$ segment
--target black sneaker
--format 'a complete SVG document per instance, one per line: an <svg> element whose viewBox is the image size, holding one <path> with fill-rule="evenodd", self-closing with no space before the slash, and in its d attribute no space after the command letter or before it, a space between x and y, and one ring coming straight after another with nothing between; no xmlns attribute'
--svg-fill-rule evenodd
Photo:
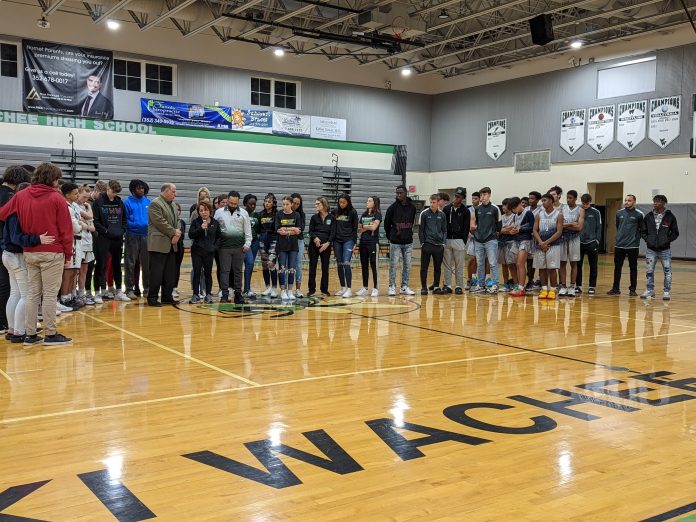
<svg viewBox="0 0 696 522"><path fill-rule="evenodd" d="M428 288L428 290L433 291L435 287L434 285L430 285Z"/></svg>
<svg viewBox="0 0 696 522"><path fill-rule="evenodd" d="M228 296L224 296L218 301L221 303L229 303L231 302Z"/></svg>
<svg viewBox="0 0 696 522"><path fill-rule="evenodd" d="M422 294L420 295L428 295L428 288L422 288L420 293Z"/></svg>
<svg viewBox="0 0 696 522"><path fill-rule="evenodd" d="M460 295L464 294L463 293L463 289L460 287L456 287L455 290L455 294Z"/></svg>
<svg viewBox="0 0 696 522"><path fill-rule="evenodd" d="M452 288L446 285L444 285L442 289L442 293L447 294L452 294Z"/></svg>
<svg viewBox="0 0 696 522"><path fill-rule="evenodd" d="M630 290L629 292L629 296L633 297L638 296L638 293L634 290Z"/></svg>
<svg viewBox="0 0 696 522"><path fill-rule="evenodd" d="M44 340L44 345L50 346L65 345L72 343L72 339L64 336L61 334L57 333L55 334L46 336Z"/></svg>
<svg viewBox="0 0 696 522"><path fill-rule="evenodd" d="M236 291L234 293L234 304L245 304L245 302L244 298L241 293L242 292Z"/></svg>
<svg viewBox="0 0 696 522"><path fill-rule="evenodd" d="M435 287L433 290L433 294L440 295L442 295L444 293L442 289L438 287Z"/></svg>
<svg viewBox="0 0 696 522"><path fill-rule="evenodd" d="M20 335L10 334L10 336L8 339L11 343L16 344L22 343L24 341L25 335L19 334Z"/></svg>
<svg viewBox="0 0 696 522"><path fill-rule="evenodd" d="M612 288L611 290L607 292L607 295L612 296L616 296L621 294L620 290Z"/></svg>
<svg viewBox="0 0 696 522"><path fill-rule="evenodd" d="M43 338L37 335L26 335L24 338L23 342L24 346L31 346L41 344L45 341L44 340Z"/></svg>

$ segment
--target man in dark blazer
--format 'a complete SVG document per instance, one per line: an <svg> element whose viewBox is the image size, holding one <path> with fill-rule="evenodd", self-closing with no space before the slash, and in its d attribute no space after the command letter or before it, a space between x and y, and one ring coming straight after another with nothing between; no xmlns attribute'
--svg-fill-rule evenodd
<svg viewBox="0 0 696 522"><path fill-rule="evenodd" d="M87 94L79 106L79 115L85 117L90 117L100 119L113 119L113 106L111 101L99 92L102 85L101 79L95 75L90 75L87 79Z"/></svg>
<svg viewBox="0 0 696 522"><path fill-rule="evenodd" d="M177 212L172 203L176 196L176 186L172 183L164 183L161 189L161 194L151 202L148 208L148 236L147 240L149 257L150 279L147 303L151 306L160 306L164 304L175 304L172 293L174 287L176 274L176 263L175 254L178 248L177 243L182 233L178 226ZM162 293L161 304L157 298L161 287Z"/></svg>

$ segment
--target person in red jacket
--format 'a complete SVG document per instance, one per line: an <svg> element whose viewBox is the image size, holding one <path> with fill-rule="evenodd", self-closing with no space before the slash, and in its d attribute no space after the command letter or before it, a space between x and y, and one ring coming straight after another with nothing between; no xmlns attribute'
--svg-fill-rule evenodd
<svg viewBox="0 0 696 522"><path fill-rule="evenodd" d="M0 210L0 221L5 221L11 214L16 214L22 231L27 234L47 234L56 238L53 244L41 244L23 249L28 273L28 292L26 310L26 336L23 345L28 346L43 343L47 345L61 345L72 343L71 339L58 333L56 327L56 303L64 265L73 256L73 230L70 216L64 199L56 189L63 172L53 163L44 163L37 168L32 177L31 186L15 195ZM38 307L41 302L46 338L42 338L37 335L36 330Z"/></svg>

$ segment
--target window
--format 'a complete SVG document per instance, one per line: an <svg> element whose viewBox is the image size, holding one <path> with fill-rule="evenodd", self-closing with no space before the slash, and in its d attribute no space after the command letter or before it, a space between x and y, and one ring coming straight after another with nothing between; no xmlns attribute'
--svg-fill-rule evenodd
<svg viewBox="0 0 696 522"><path fill-rule="evenodd" d="M299 83L270 79L257 78L251 77L251 104L254 105L278 108L295 109L299 109Z"/></svg>
<svg viewBox="0 0 696 522"><path fill-rule="evenodd" d="M116 89L165 95L175 95L175 66L171 65L136 61L120 59L114 59L114 86Z"/></svg>
<svg viewBox="0 0 696 522"><path fill-rule="evenodd" d="M18 75L18 66L17 45L2 43L0 46L0 76L17 77Z"/></svg>
<svg viewBox="0 0 696 522"><path fill-rule="evenodd" d="M116 89L140 92L141 90L141 62L116 59L114 61L114 86Z"/></svg>
<svg viewBox="0 0 696 522"><path fill-rule="evenodd" d="M172 66L152 63L146 63L145 66L146 75L145 86L145 92L150 93L166 95L173 95L173 81L174 74Z"/></svg>

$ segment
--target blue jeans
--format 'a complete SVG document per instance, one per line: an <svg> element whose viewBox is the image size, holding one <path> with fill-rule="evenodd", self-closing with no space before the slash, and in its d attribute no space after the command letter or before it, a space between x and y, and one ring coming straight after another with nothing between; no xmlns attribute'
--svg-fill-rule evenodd
<svg viewBox="0 0 696 522"><path fill-rule="evenodd" d="M349 240L344 242L334 241L333 246L335 255L340 286L350 288L352 284L352 275L351 260L353 251L355 244L355 240Z"/></svg>
<svg viewBox="0 0 696 522"><path fill-rule="evenodd" d="M277 252L279 263L280 264L279 279L281 288L285 288L286 280L286 273L287 275L287 288L289 291L294 283L294 280L297 263L298 251L285 251L283 252Z"/></svg>
<svg viewBox="0 0 696 522"><path fill-rule="evenodd" d="M499 284L498 263L498 243L497 238L483 243L475 241L475 251L477 263L477 270L478 286L485 286L486 264L486 260L487 258L490 265L492 283L497 286Z"/></svg>
<svg viewBox="0 0 696 522"><path fill-rule="evenodd" d="M647 291L654 291L654 272L658 259L662 264L664 275L664 291L668 293L671 289L672 274L671 267L671 249L667 249L662 251L653 251L649 249L646 250L646 265Z"/></svg>
<svg viewBox="0 0 696 522"><path fill-rule="evenodd" d="M246 254L244 260L244 292L247 292L251 290L251 280L256 256L259 249L259 242L258 238L252 241L250 249Z"/></svg>
<svg viewBox="0 0 696 522"><path fill-rule="evenodd" d="M302 280L302 266L304 257L305 249L305 244L304 239L298 239L298 253L296 265L296 269L295 278L298 289L299 288Z"/></svg>
<svg viewBox="0 0 696 522"><path fill-rule="evenodd" d="M413 244L398 244L390 243L389 264L389 287L396 286L396 271L399 259L403 259L402 267L401 282L401 286L408 286L410 277L410 272L412 257Z"/></svg>

